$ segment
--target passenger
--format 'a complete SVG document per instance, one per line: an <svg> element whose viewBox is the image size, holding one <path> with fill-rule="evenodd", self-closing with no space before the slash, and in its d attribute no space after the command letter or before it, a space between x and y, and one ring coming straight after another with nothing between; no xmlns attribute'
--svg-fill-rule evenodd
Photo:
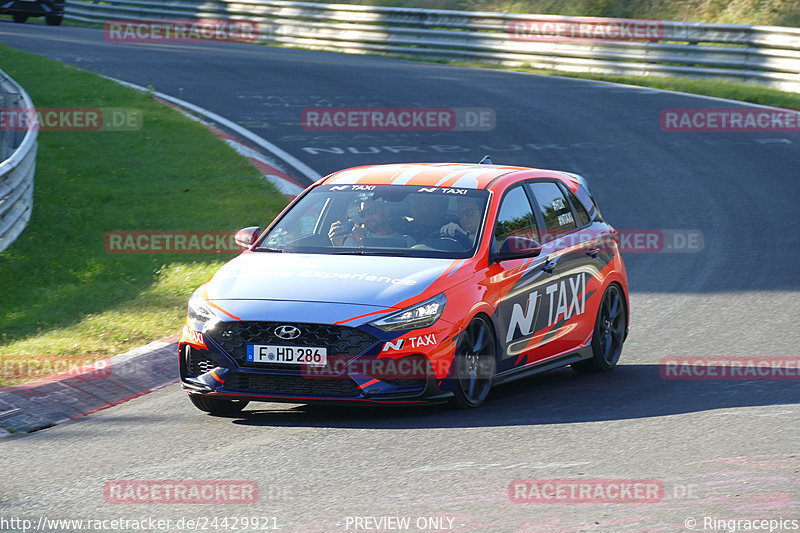
<svg viewBox="0 0 800 533"><path fill-rule="evenodd" d="M358 224L349 219L345 221L337 221L332 224L328 234L329 238L334 246L344 246L348 247L363 246L365 239L395 239L403 242L405 246L410 247L415 242L411 238L401 234L391 227L388 204L381 198L362 201L360 207L360 212L363 223Z"/></svg>

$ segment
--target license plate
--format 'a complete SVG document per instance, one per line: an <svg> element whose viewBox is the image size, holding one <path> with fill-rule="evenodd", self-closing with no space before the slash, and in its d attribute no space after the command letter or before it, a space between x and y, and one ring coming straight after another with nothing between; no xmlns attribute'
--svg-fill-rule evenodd
<svg viewBox="0 0 800 533"><path fill-rule="evenodd" d="M286 364L305 364L311 366L325 366L327 362L327 351L325 347L304 347L272 345L247 345L247 361L252 362Z"/></svg>

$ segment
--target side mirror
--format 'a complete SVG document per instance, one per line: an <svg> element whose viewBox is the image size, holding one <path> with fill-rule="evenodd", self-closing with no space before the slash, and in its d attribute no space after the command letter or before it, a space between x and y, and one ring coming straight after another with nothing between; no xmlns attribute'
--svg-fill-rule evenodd
<svg viewBox="0 0 800 533"><path fill-rule="evenodd" d="M542 252L542 245L537 241L526 237L516 236L513 235L506 238L501 246L500 251L492 258L497 261L501 260L528 257L536 257Z"/></svg>
<svg viewBox="0 0 800 533"><path fill-rule="evenodd" d="M260 227L256 226L254 227L249 227L241 229L236 233L234 239L236 244L244 248L249 248L255 242L257 238L260 234L262 230Z"/></svg>

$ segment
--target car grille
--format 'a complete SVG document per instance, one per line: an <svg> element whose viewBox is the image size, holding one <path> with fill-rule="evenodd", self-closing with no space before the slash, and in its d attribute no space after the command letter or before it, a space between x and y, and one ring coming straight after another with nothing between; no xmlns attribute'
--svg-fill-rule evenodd
<svg viewBox="0 0 800 533"><path fill-rule="evenodd" d="M215 331L207 333L218 345L242 366L266 369L299 369L301 365L294 365L246 362L247 344L262 344L311 347L326 347L328 357L335 356L351 358L363 353L378 342L377 338L357 328L322 324L289 324L282 322L239 321L222 323ZM301 334L297 339L289 341L278 338L274 333L275 329L284 325L292 325L300 329Z"/></svg>
<svg viewBox="0 0 800 533"><path fill-rule="evenodd" d="M196 350L190 349L187 364L189 376L195 377L205 373L219 366L219 363L207 357Z"/></svg>
<svg viewBox="0 0 800 533"><path fill-rule="evenodd" d="M396 387L413 387L424 388L428 382L424 379L413 379L409 378L401 379L386 379L382 380Z"/></svg>
<svg viewBox="0 0 800 533"><path fill-rule="evenodd" d="M226 380L224 385L226 389L241 391L279 394L357 397L360 391L355 383L348 378L320 379L319 378L307 379L301 376L293 375L279 375L238 373L231 376Z"/></svg>

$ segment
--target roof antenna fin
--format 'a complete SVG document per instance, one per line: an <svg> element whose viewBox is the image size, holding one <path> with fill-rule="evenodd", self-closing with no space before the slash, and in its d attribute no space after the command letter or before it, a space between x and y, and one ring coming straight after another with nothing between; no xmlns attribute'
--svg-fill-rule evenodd
<svg viewBox="0 0 800 533"><path fill-rule="evenodd" d="M480 164L494 165L493 164L491 157L489 155L485 155L481 160L479 163Z"/></svg>

